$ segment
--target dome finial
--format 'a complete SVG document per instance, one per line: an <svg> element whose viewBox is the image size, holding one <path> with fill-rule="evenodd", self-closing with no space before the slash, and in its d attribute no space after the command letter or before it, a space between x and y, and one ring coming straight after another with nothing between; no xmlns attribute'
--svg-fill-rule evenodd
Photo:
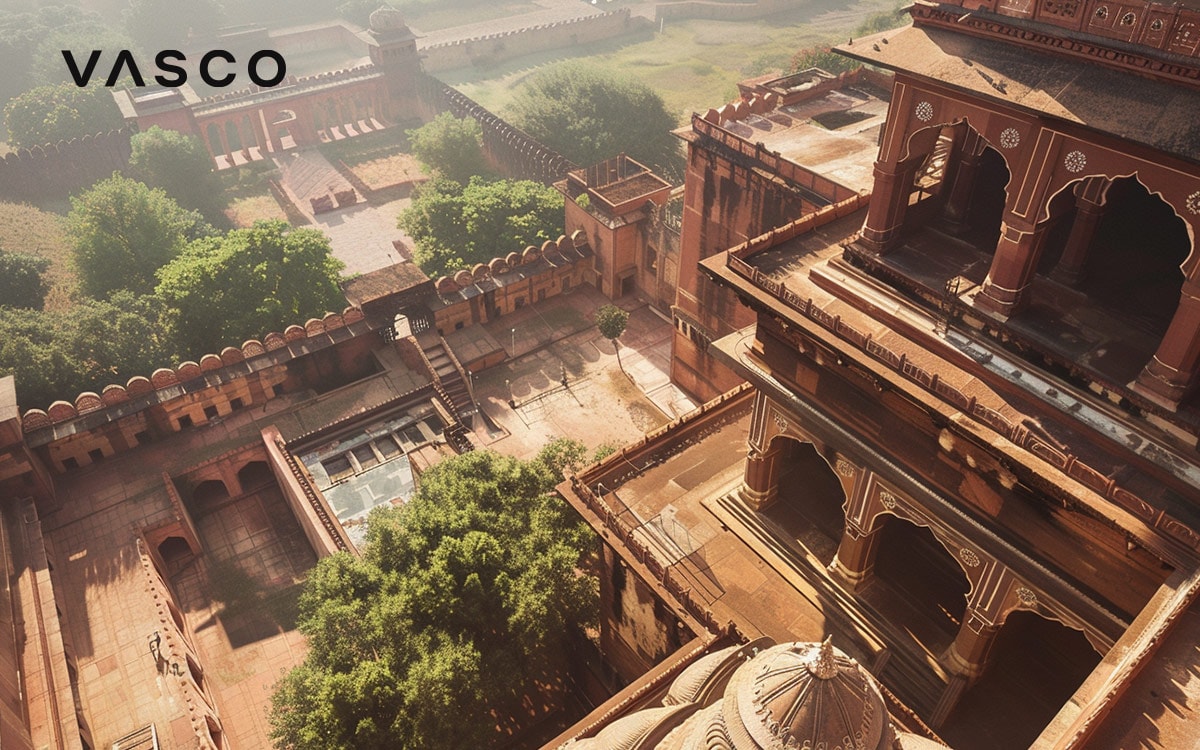
<svg viewBox="0 0 1200 750"><path fill-rule="evenodd" d="M807 666L811 674L819 679L828 680L838 675L839 670L832 642L832 635L830 635L821 644L812 658L808 661Z"/></svg>

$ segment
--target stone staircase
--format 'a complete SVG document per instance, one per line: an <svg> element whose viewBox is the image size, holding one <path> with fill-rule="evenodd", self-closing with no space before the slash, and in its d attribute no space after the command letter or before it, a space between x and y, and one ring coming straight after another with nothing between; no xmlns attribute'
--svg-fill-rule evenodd
<svg viewBox="0 0 1200 750"><path fill-rule="evenodd" d="M951 680L933 656L923 651L908 634L894 627L885 615L875 610L837 583L814 556L773 522L749 509L734 493L728 493L705 505L762 557L780 569L803 592L815 593L826 616L838 630L854 639L857 646L875 657L872 663L864 665L907 705L926 720L937 718Z"/></svg>
<svg viewBox="0 0 1200 750"><path fill-rule="evenodd" d="M452 403L448 405L459 419L468 417L476 412L465 377L465 372L443 339L434 333L426 332L416 337L425 356Z"/></svg>

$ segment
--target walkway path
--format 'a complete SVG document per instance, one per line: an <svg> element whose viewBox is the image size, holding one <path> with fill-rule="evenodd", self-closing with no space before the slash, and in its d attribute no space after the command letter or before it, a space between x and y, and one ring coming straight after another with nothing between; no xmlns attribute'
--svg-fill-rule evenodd
<svg viewBox="0 0 1200 750"><path fill-rule="evenodd" d="M410 260L412 240L395 226L399 213L411 203L407 198L375 206L361 201L352 206L318 214L313 213L309 199L350 189L350 184L316 148L288 152L272 157L281 172L281 183L284 190L304 215L310 219L315 227L325 232L330 238L334 256L346 264L345 275L366 273L403 260Z"/></svg>

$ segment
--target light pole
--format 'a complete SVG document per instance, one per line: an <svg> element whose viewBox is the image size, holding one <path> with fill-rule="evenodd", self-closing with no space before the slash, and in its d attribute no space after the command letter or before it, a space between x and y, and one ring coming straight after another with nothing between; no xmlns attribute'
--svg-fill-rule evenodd
<svg viewBox="0 0 1200 750"><path fill-rule="evenodd" d="M516 354L515 345L515 327L511 329L512 338L511 343L512 356L515 358Z"/></svg>

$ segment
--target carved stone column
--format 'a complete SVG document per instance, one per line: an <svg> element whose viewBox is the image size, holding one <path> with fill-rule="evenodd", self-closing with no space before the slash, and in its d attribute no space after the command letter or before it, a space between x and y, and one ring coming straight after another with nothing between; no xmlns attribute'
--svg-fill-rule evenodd
<svg viewBox="0 0 1200 750"><path fill-rule="evenodd" d="M987 663L990 652L1001 625L991 622L987 616L974 606L969 605L966 611L958 634L945 655L945 665L953 673L966 678L972 682L982 674Z"/></svg>
<svg viewBox="0 0 1200 750"><path fill-rule="evenodd" d="M874 168L874 185L866 221L861 234L862 242L875 253L883 254L892 247L900 235L912 187L913 179L917 163L890 163L876 162Z"/></svg>
<svg viewBox="0 0 1200 750"><path fill-rule="evenodd" d="M1059 263L1050 275L1057 280L1071 286L1077 286L1083 279L1085 262L1098 225L1104 214L1106 193L1111 181L1102 177L1092 177L1077 184L1074 190L1076 198L1076 214Z"/></svg>
<svg viewBox="0 0 1200 750"><path fill-rule="evenodd" d="M761 511L773 504L777 497L778 485L778 478L776 465L777 451L772 450L766 453L752 454L747 458L743 484L739 490L740 497L752 510Z"/></svg>
<svg viewBox="0 0 1200 750"><path fill-rule="evenodd" d="M1162 405L1173 410L1195 389L1200 362L1200 281L1189 279L1182 284L1180 302L1170 325L1151 361L1147 364L1132 385L1134 390Z"/></svg>
<svg viewBox="0 0 1200 750"><path fill-rule="evenodd" d="M1005 219L991 268L981 290L975 299L975 306L1007 318L1018 311L1027 303L1026 292L1037 268L1045 226L1028 226L1008 214Z"/></svg>
<svg viewBox="0 0 1200 750"><path fill-rule="evenodd" d="M866 532L848 520L834 560L827 570L842 583L845 588L852 591L856 590L872 576L882 528L887 522L888 516L879 516L873 529Z"/></svg>
<svg viewBox="0 0 1200 750"><path fill-rule="evenodd" d="M967 130L964 139L953 181L942 213L949 229L956 234L965 231L968 227L967 221L976 180L982 161L982 153L987 144L974 130Z"/></svg>

